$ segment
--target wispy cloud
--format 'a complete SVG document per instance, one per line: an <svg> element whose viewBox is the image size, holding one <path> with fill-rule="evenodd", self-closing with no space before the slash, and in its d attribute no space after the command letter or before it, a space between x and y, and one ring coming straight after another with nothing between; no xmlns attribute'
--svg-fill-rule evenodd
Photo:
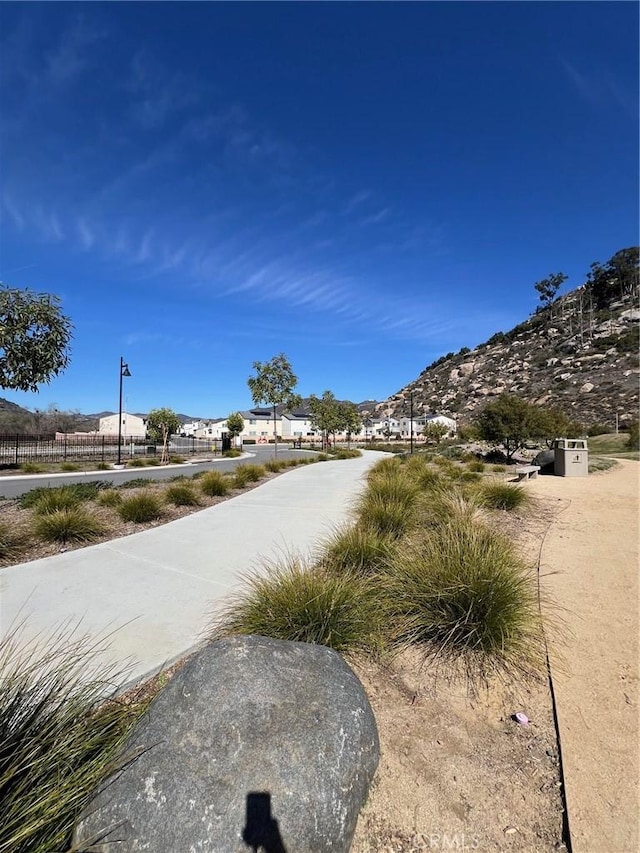
<svg viewBox="0 0 640 853"><path fill-rule="evenodd" d="M372 197L372 190L363 190L356 193L349 198L343 208L342 213L344 215L348 215L350 214L365 202Z"/></svg>
<svg viewBox="0 0 640 853"><path fill-rule="evenodd" d="M106 38L109 34L107 28L99 23L99 19L94 13L91 23L81 10L61 33L56 44L45 56L45 71L47 79L55 85L65 84L85 70L88 65L95 60L95 45Z"/></svg>
<svg viewBox="0 0 640 853"><path fill-rule="evenodd" d="M387 219L391 209L387 207L380 210L367 216L360 221L360 226L367 226L377 224Z"/></svg>
<svg viewBox="0 0 640 853"><path fill-rule="evenodd" d="M561 56L560 61L567 76L582 98L595 108L600 108L613 104L635 120L638 114L638 107L637 92L630 92L622 85L610 70L590 66L589 72L585 72L578 69L574 64Z"/></svg>

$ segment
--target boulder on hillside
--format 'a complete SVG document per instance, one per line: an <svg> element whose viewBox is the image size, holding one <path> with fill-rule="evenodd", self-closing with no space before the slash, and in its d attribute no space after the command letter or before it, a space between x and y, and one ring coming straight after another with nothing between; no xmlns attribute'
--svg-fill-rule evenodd
<svg viewBox="0 0 640 853"><path fill-rule="evenodd" d="M125 755L144 750L139 757L101 788L76 829L74 841L80 851L99 838L90 850L101 853L149 850L155 853L184 853L198 850L219 853L264 849L270 853L348 853L358 817L379 759L379 744L374 716L361 683L340 656L326 647L249 636L217 640L190 660L157 697L125 747Z"/></svg>

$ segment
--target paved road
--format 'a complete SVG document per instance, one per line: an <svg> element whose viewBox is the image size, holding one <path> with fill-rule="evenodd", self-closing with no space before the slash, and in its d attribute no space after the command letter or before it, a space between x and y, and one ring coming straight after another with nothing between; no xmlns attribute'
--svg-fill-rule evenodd
<svg viewBox="0 0 640 853"><path fill-rule="evenodd" d="M102 480L118 485L133 479L161 480L173 478L182 474L190 476L197 472L210 470L231 471L239 464L250 462L261 463L274 458L273 447L266 446L246 449L242 457L231 459L220 457L198 462L189 461L183 464L144 468L132 468L121 470L77 472L67 473L22 475L5 475L0 478L0 497L14 498L38 487L55 487L75 483ZM278 448L278 459L298 458L311 455L312 451L289 449L286 445Z"/></svg>
<svg viewBox="0 0 640 853"><path fill-rule="evenodd" d="M66 622L80 622L80 632L100 637L115 629L110 654L112 660L134 659L128 678L136 681L197 645L211 613L237 584L242 573L290 551L310 553L333 526L347 518L350 504L361 489L369 467L386 454L370 451L355 459L328 462L296 468L230 500L165 525L105 543L0 570L0 637L4 636L17 624L25 619L25 640L54 630Z"/></svg>

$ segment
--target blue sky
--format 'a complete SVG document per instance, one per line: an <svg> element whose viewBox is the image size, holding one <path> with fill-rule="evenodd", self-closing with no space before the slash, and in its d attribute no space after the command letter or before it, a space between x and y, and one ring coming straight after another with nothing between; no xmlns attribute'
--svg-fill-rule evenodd
<svg viewBox="0 0 640 853"><path fill-rule="evenodd" d="M554 271L568 274L565 290L582 284L590 264L638 241L638 6L634 3L451 3L0 3L0 125L1 189L0 280L10 286L58 294L75 327L71 367L37 395L0 391L0 395L30 408L50 405L89 412L117 409L119 357L132 369L124 391L130 412L165 406L193 416L223 416L252 402L246 382L254 363L284 351L290 358L303 395L329 390L353 401L391 396L441 354L475 345L525 319L536 306L535 282Z"/></svg>

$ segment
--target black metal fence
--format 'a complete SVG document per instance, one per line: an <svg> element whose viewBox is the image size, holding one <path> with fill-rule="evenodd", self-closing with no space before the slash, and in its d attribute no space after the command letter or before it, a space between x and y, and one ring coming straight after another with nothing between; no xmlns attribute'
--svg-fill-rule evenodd
<svg viewBox="0 0 640 853"><path fill-rule="evenodd" d="M58 433L45 435L0 434L0 467L17 466L23 463L81 461L109 462L118 457L118 440L116 436L93 434L95 435L67 434ZM208 441L189 437L173 439L170 446L170 453L177 455L191 455L201 453L214 454L221 451L220 442ZM155 456L161 452L161 446L152 444L145 438L122 437L121 455L124 460L140 455Z"/></svg>

